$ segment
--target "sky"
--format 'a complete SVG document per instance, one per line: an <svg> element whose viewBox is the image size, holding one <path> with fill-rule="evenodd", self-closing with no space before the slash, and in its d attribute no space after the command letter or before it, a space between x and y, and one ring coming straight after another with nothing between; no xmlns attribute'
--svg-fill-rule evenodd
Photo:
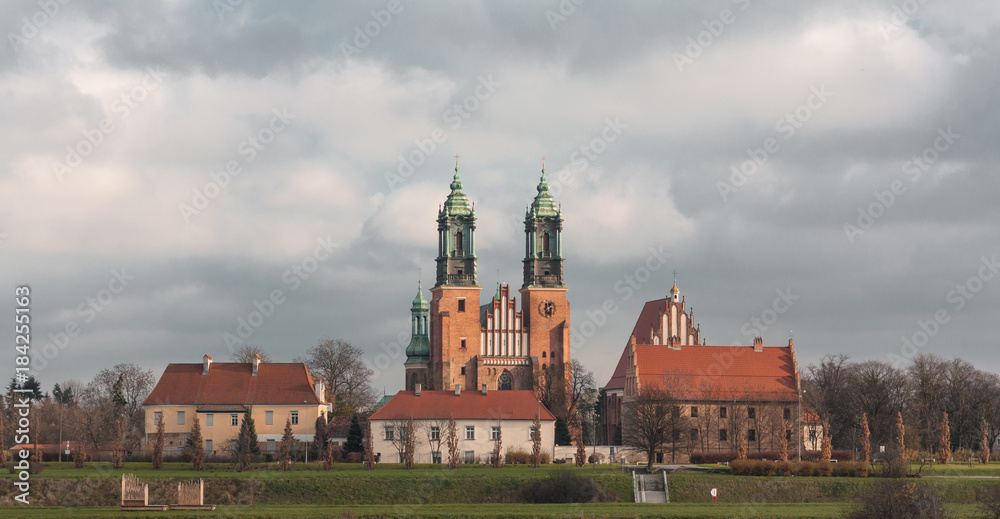
<svg viewBox="0 0 1000 519"><path fill-rule="evenodd" d="M160 373L171 362L227 361L239 343L259 345L278 362L301 357L323 337L347 339L363 349L378 391L401 390L411 303L420 280L429 299L436 251L436 217L458 162L465 193L476 203L479 283L488 297L498 281L520 287L524 209L536 192L542 165L565 220L563 242L573 342L570 354L606 383L645 301L666 297L675 279L708 343L784 345L794 336L800 368L834 353L906 366L916 353L934 353L998 372L996 316L1000 313L1000 174L1000 9L994 1L798 2L606 2L574 0L527 2L272 2L242 1L84 2L5 0L0 5L0 273L6 319L14 320L17 287L30 286L31 372L48 392L54 383L75 379L87 383L99 370L126 361ZM13 376L16 359L11 351L0 369Z"/></svg>

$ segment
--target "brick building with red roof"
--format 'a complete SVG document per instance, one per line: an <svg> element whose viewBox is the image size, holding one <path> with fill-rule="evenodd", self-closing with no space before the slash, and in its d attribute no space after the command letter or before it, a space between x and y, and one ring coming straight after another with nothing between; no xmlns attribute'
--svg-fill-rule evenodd
<svg viewBox="0 0 1000 519"><path fill-rule="evenodd" d="M416 433L414 459L416 463L448 463L447 438L448 419L455 418L460 462L467 464L488 462L492 455L496 435L501 434L503 456L512 451L532 452L533 422L537 414L540 418L542 451L551 458L553 454L555 416L540 402L532 391L524 390L489 391L484 383L480 391L463 391L459 385L454 391L438 391L422 390L418 383L413 391L399 391L391 400L369 418L372 431L374 449L380 456L382 462L393 463L402 462L403 441L408 421L412 416Z"/></svg>
<svg viewBox="0 0 1000 519"><path fill-rule="evenodd" d="M158 423L163 420L166 439L166 454L176 454L182 449L193 426L194 418L198 417L207 455L229 453L238 435L244 412L253 417L262 452L273 453L283 434L286 420L291 421L295 440L306 442L312 441L315 431L316 419L327 411L329 406L325 400L323 380L312 377L304 363L262 363L258 354L252 363L213 363L211 355L204 355L202 364L169 363L153 390L143 403L146 416L146 442L150 447L154 441Z"/></svg>
<svg viewBox="0 0 1000 519"><path fill-rule="evenodd" d="M610 440L623 435L623 406L643 392L661 390L668 396L679 424L672 433L673 440L657 456L657 462L663 461L666 454L675 461L686 460L692 451L735 451L741 439L750 451L778 450L781 435L785 435L790 453L802 439L802 428L795 425L801 421L800 394L801 387L793 340L784 346L764 346L761 337L755 337L752 346L716 346L704 344L700 329L692 324L693 312L686 309L675 282L668 298L646 302L611 378L604 388L605 435Z"/></svg>

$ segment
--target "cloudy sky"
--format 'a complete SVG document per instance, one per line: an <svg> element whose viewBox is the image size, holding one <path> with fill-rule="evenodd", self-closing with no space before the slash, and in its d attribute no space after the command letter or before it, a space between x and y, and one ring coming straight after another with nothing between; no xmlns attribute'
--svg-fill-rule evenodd
<svg viewBox="0 0 1000 519"><path fill-rule="evenodd" d="M15 286L30 285L34 368L45 389L70 378L88 382L100 368L131 361L160 373L168 362L198 362L205 352L227 361L232 341L261 345L278 361L299 357L323 336L348 339L366 350L378 390L400 390L409 312L421 268L424 288L433 284L437 208L447 195L457 153L466 193L476 202L480 284L489 295L498 280L520 287L524 207L535 193L542 158L565 218L564 246L574 340L573 355L606 382L644 301L666 296L673 273L709 344L785 343L793 333L801 366L835 353L899 364L918 351L962 358L998 372L996 318L1000 309L1000 176L997 171L1000 136L1000 10L992 0L822 3L739 1L660 3L580 2L288 3L247 1L75 2L4 1L0 6L0 270L7 318L12 320Z"/></svg>

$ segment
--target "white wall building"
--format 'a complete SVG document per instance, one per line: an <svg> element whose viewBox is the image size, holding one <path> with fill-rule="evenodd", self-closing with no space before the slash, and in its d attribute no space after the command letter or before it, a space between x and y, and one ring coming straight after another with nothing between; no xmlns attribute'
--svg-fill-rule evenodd
<svg viewBox="0 0 1000 519"><path fill-rule="evenodd" d="M531 391L451 391L422 391L418 383L414 391L400 391L370 418L374 451L379 454L381 463L402 463L403 437L411 415L414 423L414 463L448 463L447 431L450 416L455 419L460 463L488 463L494 450L496 434L500 433L502 457L512 451L522 451L530 454L533 446L533 424L536 414L540 416L542 452L552 457L554 453L554 415L540 403Z"/></svg>

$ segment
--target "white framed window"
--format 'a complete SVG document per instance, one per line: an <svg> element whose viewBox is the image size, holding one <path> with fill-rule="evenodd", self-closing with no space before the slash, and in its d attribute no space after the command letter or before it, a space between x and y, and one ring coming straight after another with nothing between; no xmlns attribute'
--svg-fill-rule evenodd
<svg viewBox="0 0 1000 519"><path fill-rule="evenodd" d="M529 426L529 436L528 440L533 441L535 437L535 428L533 425Z"/></svg>
<svg viewBox="0 0 1000 519"><path fill-rule="evenodd" d="M464 463L467 464L474 464L475 462L475 452L471 450L467 450L469 451L464 451L464 459L465 457Z"/></svg>
<svg viewBox="0 0 1000 519"><path fill-rule="evenodd" d="M475 427L471 425L467 425L465 428L465 433L466 431L465 438L467 440L475 440Z"/></svg>
<svg viewBox="0 0 1000 519"><path fill-rule="evenodd" d="M231 425L234 426L238 426L239 424L239 415L236 413L232 413L231 416Z"/></svg>
<svg viewBox="0 0 1000 519"><path fill-rule="evenodd" d="M177 424L180 425L184 425L185 423L185 411L178 411L177 414Z"/></svg>
<svg viewBox="0 0 1000 519"><path fill-rule="evenodd" d="M391 426L385 426L384 429L384 440L390 440L388 441L394 440L395 437L394 432L395 432L393 427Z"/></svg>
<svg viewBox="0 0 1000 519"><path fill-rule="evenodd" d="M206 414L206 425L209 426L213 426L214 424L214 415L213 413L210 413Z"/></svg>
<svg viewBox="0 0 1000 519"><path fill-rule="evenodd" d="M205 440L205 454L208 455L212 455L213 453L213 440L209 439Z"/></svg>
<svg viewBox="0 0 1000 519"><path fill-rule="evenodd" d="M436 426L432 426L430 432L430 439L434 441L440 440L440 427Z"/></svg>
<svg viewBox="0 0 1000 519"><path fill-rule="evenodd" d="M432 454L432 463L437 464L441 464L442 462L442 455L440 451L433 451Z"/></svg>
<svg viewBox="0 0 1000 519"><path fill-rule="evenodd" d="M269 410L265 412L265 424L268 425L273 425L273 411Z"/></svg>
<svg viewBox="0 0 1000 519"><path fill-rule="evenodd" d="M491 435L490 439L494 441L499 437L500 437L501 432L501 428L498 426L492 426L491 429Z"/></svg>
<svg viewBox="0 0 1000 519"><path fill-rule="evenodd" d="M154 411L153 422L154 425L158 425L161 423L162 417L162 412L160 411Z"/></svg>
<svg viewBox="0 0 1000 519"><path fill-rule="evenodd" d="M293 410L292 412L291 410L291 424L296 426L299 422L298 410Z"/></svg>

